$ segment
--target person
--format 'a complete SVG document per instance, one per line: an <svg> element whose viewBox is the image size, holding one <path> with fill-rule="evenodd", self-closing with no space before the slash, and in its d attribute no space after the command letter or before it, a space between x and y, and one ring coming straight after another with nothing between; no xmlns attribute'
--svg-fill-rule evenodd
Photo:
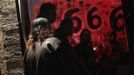
<svg viewBox="0 0 134 75"><path fill-rule="evenodd" d="M66 75L63 68L60 67L62 67L58 58L60 56L57 53L59 52L55 50L57 50L59 46L60 40L58 40L58 39L54 37L54 33L52 29L51 31L51 23L53 23L55 21L56 17L56 7L52 4L48 2L49 3L43 3L40 8L40 12L37 17L37 18L33 20L31 34L29 36L29 40L27 42L27 51L25 52L24 61L24 65L25 75L55 75L53 74L62 75Z"/></svg>
<svg viewBox="0 0 134 75"><path fill-rule="evenodd" d="M46 18L49 22L51 24L55 21L56 17L56 6L49 2L45 3L43 3L40 8L39 15L38 13L37 18L41 17Z"/></svg>
<svg viewBox="0 0 134 75"><path fill-rule="evenodd" d="M63 73L61 66L60 68L60 63L55 58L55 52L57 49L60 42L58 39L54 38L54 33L50 30L52 29L47 28L49 23L48 24L48 20L44 18L37 18L33 20L32 26L32 30L30 35L29 36L29 40L27 42L27 51L25 52L24 59L24 63L25 75L52 75L56 74L59 75L66 75L64 74ZM52 48L54 49L51 49Z"/></svg>
<svg viewBox="0 0 134 75"><path fill-rule="evenodd" d="M109 71L110 74L108 75L112 74L111 75L115 74L113 75L118 75L118 69L116 68L120 68L119 67L124 65L128 65L128 52L124 50L126 49L123 49L122 44L122 43L123 42L119 41L117 34L115 30L113 30L110 35L111 36L111 40L110 38L109 42L111 46L112 51L111 55L110 64L110 73Z"/></svg>
<svg viewBox="0 0 134 75"><path fill-rule="evenodd" d="M67 37L71 35L72 26L73 24L71 19L66 19L61 22L60 26L55 32L55 33L50 29L52 21L50 21L51 20L49 16L47 19L45 19L43 13L42 16L39 16L33 21L32 26L31 34L29 35L29 39L27 43L27 50L24 57L24 61L25 75L55 75L53 74L60 75L78 75L80 74L76 67L71 53L68 51L71 51L72 48L67 39ZM53 15L48 15L51 16ZM47 20L48 18L48 21L45 20ZM50 22L49 24L49 20Z"/></svg>
<svg viewBox="0 0 134 75"><path fill-rule="evenodd" d="M67 75L82 75L82 73L78 66L75 56L74 50L72 46L70 44L68 40L68 36L69 38L72 34L73 23L72 19L68 18L66 18L62 20L57 30L55 30L55 34L57 38L61 41L60 48L59 50L60 60L64 68Z"/></svg>
<svg viewBox="0 0 134 75"><path fill-rule="evenodd" d="M85 71L85 75L95 75L96 68L95 64L96 66L95 59L95 52L93 50L91 43L91 34L89 30L87 29L85 29L81 32L80 37L80 42L75 48L75 49L77 53L78 61L80 65L83 70L84 73Z"/></svg>

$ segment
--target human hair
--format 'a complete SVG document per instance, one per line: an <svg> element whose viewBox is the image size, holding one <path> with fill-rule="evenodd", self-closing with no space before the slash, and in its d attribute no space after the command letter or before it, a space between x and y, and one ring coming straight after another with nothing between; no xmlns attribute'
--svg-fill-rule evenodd
<svg viewBox="0 0 134 75"><path fill-rule="evenodd" d="M84 31L83 29L80 35L80 41L83 41L85 39L83 38L87 36L88 35L85 36L85 32L87 32L89 37L90 37L89 41L90 39L91 41L91 33L88 29L84 29Z"/></svg>
<svg viewBox="0 0 134 75"><path fill-rule="evenodd" d="M40 17L43 13L44 15L44 12L49 12L49 10L56 10L56 6L49 2L45 3L43 3L40 8Z"/></svg>
<svg viewBox="0 0 134 75"><path fill-rule="evenodd" d="M43 41L47 38L54 36L53 31L48 27L48 23L47 19L43 18L37 18L33 20L32 25L32 29L30 34L29 37L27 44L27 47L32 46L34 49L35 47L35 42L37 42L37 41L41 43L41 45Z"/></svg>
<svg viewBox="0 0 134 75"><path fill-rule="evenodd" d="M67 37L71 35L72 34L73 22L71 18L66 18L62 20L59 26L59 28L55 31L58 36L61 37Z"/></svg>
<svg viewBox="0 0 134 75"><path fill-rule="evenodd" d="M40 8L40 11L37 17L38 18L39 17L43 17L47 19L48 19L49 23L53 23L55 21L56 17L56 6L53 4L49 2L45 3L43 3Z"/></svg>

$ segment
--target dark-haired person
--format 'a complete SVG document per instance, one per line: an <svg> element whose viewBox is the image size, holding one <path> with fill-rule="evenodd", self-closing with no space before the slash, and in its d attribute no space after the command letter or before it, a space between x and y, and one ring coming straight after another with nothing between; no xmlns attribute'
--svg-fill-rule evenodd
<svg viewBox="0 0 134 75"><path fill-rule="evenodd" d="M60 24L58 29L56 31L55 29L55 34L57 38L61 41L59 52L60 58L59 58L63 67L64 67L64 69L67 75L82 75L82 73L78 66L75 56L73 47L71 46L68 40L68 37L72 35L73 22L72 19L68 18L66 18L62 20Z"/></svg>
<svg viewBox="0 0 134 75"><path fill-rule="evenodd" d="M53 74L60 75L65 75L60 66L61 65L60 63L55 56L58 54L55 54L56 51L59 46L60 40L58 40L58 39L54 37L54 34L49 27L49 24L47 19L43 18L37 18L33 20L32 26L32 30L30 36L29 34L29 39L27 43L27 51L25 53L24 57L24 61L25 75L55 75Z"/></svg>
<svg viewBox="0 0 134 75"><path fill-rule="evenodd" d="M96 69L95 56L95 52L94 52L92 47L91 44L91 34L89 30L87 29L85 29L81 32L80 37L80 42L75 48L77 54L78 60L78 61L80 65L83 70L84 73L85 71L85 75L92 75L90 74L95 75L96 73Z"/></svg>
<svg viewBox="0 0 134 75"><path fill-rule="evenodd" d="M37 18L40 17L42 17L48 19L48 20L50 24L54 22L56 18L56 6L49 2L45 3L44 3L41 5L39 15L38 13Z"/></svg>

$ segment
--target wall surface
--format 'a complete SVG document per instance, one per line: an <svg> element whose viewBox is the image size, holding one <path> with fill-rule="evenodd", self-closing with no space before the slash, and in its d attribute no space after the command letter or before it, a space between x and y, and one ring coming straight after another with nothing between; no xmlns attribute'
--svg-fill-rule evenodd
<svg viewBox="0 0 134 75"><path fill-rule="evenodd" d="M0 66L1 74L4 75L24 75L23 72L23 64L21 51L20 44L20 40L18 27L17 16L15 2L15 0L0 0Z"/></svg>

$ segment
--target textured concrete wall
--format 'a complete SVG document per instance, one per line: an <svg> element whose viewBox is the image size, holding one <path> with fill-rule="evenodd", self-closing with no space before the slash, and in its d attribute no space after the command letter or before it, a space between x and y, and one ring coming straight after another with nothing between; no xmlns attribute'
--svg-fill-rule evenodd
<svg viewBox="0 0 134 75"><path fill-rule="evenodd" d="M20 41L18 28L16 8L15 4L15 0L0 0L0 60L1 66L0 64L1 72L4 75L8 74L6 75L23 75L23 63L21 54L20 45Z"/></svg>

